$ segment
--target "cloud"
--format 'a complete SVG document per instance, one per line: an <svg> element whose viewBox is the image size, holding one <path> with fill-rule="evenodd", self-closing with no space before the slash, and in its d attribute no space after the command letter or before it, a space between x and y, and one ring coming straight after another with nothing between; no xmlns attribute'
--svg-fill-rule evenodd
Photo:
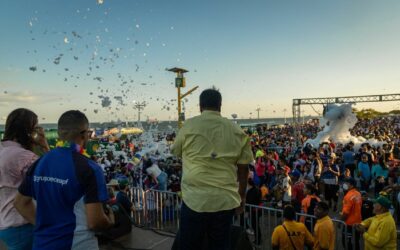
<svg viewBox="0 0 400 250"><path fill-rule="evenodd" d="M6 106L18 104L35 104L46 103L56 101L60 97L52 94L42 94L40 95L28 92L23 91L15 92L4 92L4 91L0 93L0 106Z"/></svg>

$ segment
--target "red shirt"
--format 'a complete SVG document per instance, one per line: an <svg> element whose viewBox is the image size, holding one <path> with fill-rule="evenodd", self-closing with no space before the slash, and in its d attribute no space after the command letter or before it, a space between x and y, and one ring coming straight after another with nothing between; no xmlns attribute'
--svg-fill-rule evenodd
<svg viewBox="0 0 400 250"><path fill-rule="evenodd" d="M263 162L261 158L259 158L255 168L257 176L264 176L266 167L264 162Z"/></svg>
<svg viewBox="0 0 400 250"><path fill-rule="evenodd" d="M292 187L292 198L301 204L302 200L305 198L304 191L303 192L305 185L302 181L297 181Z"/></svg>

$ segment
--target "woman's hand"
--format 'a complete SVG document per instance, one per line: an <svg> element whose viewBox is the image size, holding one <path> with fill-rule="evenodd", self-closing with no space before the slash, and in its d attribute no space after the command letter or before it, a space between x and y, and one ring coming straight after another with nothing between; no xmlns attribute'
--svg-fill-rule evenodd
<svg viewBox="0 0 400 250"><path fill-rule="evenodd" d="M47 140L45 137L45 133L43 128L41 127L36 127L35 129L35 133L33 139L35 144L42 148L42 150L44 150L46 152L50 150Z"/></svg>

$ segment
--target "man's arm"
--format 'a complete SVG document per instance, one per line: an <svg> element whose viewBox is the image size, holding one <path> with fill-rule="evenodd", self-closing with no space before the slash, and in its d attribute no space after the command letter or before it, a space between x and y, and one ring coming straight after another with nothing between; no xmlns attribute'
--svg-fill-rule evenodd
<svg viewBox="0 0 400 250"><path fill-rule="evenodd" d="M273 232L271 240L272 248L274 250L278 250L279 248L279 236L278 227L276 227Z"/></svg>
<svg viewBox="0 0 400 250"><path fill-rule="evenodd" d="M171 153L176 156L181 158L182 156L182 150L184 139L184 127L182 127L178 133L171 148Z"/></svg>
<svg viewBox="0 0 400 250"><path fill-rule="evenodd" d="M342 212L340 216L340 219L344 221L346 220L351 211L352 207L352 202L351 202L347 200L343 200L343 203Z"/></svg>
<svg viewBox="0 0 400 250"><path fill-rule="evenodd" d="M304 225L305 233L305 242L307 246L312 247L314 242L314 240L311 234L305 226Z"/></svg>
<svg viewBox="0 0 400 250"><path fill-rule="evenodd" d="M237 173L239 185L239 189L238 191L241 198L241 206L236 210L237 214L241 214L244 210L245 203L246 197L246 192L248 176L249 171L248 166L247 164L238 164L237 167Z"/></svg>
<svg viewBox="0 0 400 250"><path fill-rule="evenodd" d="M33 202L31 197L22 195L18 192L15 198L14 202L14 206L17 210L29 223L33 225L35 224L36 208Z"/></svg>
<svg viewBox="0 0 400 250"><path fill-rule="evenodd" d="M109 215L107 216L103 208L103 204L99 202L95 203L91 203L85 204L87 217L88 228L91 230L99 230L106 229L114 225L115 224L114 215L112 209L109 209Z"/></svg>
<svg viewBox="0 0 400 250"><path fill-rule="evenodd" d="M396 229L384 224L384 223L381 225L380 225L374 234L369 233L368 231L363 234L364 240L369 242L369 243L375 247L380 248L381 248L389 241L392 234L392 230L396 230Z"/></svg>

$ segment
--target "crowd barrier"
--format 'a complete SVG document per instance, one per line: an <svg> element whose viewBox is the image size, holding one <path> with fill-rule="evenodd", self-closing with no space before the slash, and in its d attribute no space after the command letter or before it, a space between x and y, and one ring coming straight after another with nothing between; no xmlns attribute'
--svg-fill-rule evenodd
<svg viewBox="0 0 400 250"><path fill-rule="evenodd" d="M178 193L154 190L145 190L138 188L131 188L131 192L130 196L135 207L135 212L133 212L133 220L136 226L176 234L179 226L181 199ZM246 204L245 213L234 218L233 224L240 225L245 228L256 249L271 249L271 238L274 228L283 222L282 210L269 207L257 206ZM354 229L346 227L343 221L332 219L336 232L335 245L335 249L356 249L356 233ZM311 234L316 221L316 217L306 214L297 214L297 220L303 215L306 219L306 224L311 230ZM363 243L360 238L359 243L362 250L363 248Z"/></svg>

